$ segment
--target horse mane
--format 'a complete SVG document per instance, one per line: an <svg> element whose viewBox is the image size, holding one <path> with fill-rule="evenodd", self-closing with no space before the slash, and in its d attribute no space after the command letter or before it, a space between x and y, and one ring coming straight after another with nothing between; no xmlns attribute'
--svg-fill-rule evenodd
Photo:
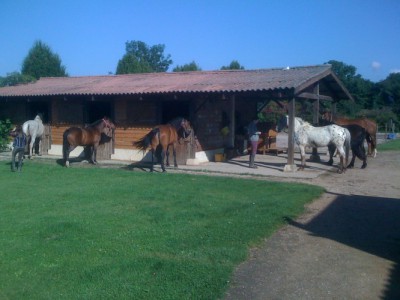
<svg viewBox="0 0 400 300"><path fill-rule="evenodd" d="M174 128L178 130L181 126L182 122L184 119L183 117L178 117L174 119L167 123L173 126Z"/></svg>
<svg viewBox="0 0 400 300"><path fill-rule="evenodd" d="M100 119L98 120L97 120L90 124L85 127L94 127L101 123L103 120L104 119Z"/></svg>
<svg viewBox="0 0 400 300"><path fill-rule="evenodd" d="M310 126L312 125L308 122L299 117L296 117L296 118L302 126Z"/></svg>

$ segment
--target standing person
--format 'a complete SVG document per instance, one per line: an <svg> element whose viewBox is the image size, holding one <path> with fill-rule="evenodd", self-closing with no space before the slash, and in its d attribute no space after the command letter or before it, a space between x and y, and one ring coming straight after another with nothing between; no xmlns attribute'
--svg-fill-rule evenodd
<svg viewBox="0 0 400 300"><path fill-rule="evenodd" d="M18 125L15 131L15 137L13 143L12 159L12 163L11 167L13 172L17 171L16 170L15 158L18 153L18 171L21 172L22 168L22 160L25 150L25 148L27 141L26 135L23 133L22 126Z"/></svg>
<svg viewBox="0 0 400 300"><path fill-rule="evenodd" d="M249 168L257 168L254 163L257 150L258 146L259 136L262 133L257 130L257 123L260 121L257 119L253 119L253 121L249 124L247 128L248 132L248 136L251 144L251 148L249 162Z"/></svg>

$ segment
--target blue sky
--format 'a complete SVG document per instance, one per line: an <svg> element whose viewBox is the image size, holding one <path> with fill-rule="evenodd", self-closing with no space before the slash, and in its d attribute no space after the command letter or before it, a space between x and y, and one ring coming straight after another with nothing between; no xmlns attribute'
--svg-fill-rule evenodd
<svg viewBox="0 0 400 300"><path fill-rule="evenodd" d="M8 73L21 70L22 62L35 41L40 39L59 55L70 76L103 75L115 72L118 61L125 54L125 42L135 40L142 41L149 45L165 44L165 54L170 54L173 62L170 68L195 61L203 70L217 70L235 60L248 69L316 65L332 60L337 60L356 67L359 74L375 82L385 79L392 72L400 72L400 1L396 0L251 0L171 1L75 0L62 1L46 0L0 0L0 77Z"/></svg>

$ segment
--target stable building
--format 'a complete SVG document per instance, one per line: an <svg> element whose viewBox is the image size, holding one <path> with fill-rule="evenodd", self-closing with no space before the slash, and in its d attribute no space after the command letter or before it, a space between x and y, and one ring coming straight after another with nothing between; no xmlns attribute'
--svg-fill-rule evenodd
<svg viewBox="0 0 400 300"><path fill-rule="evenodd" d="M291 124L293 124L295 101L313 101L316 121L318 117L319 101L329 101L333 104L341 100L352 99L351 95L333 72L330 64L312 66L251 70L205 71L166 73L153 73L101 76L67 77L42 78L32 83L0 88L0 119L10 118L15 125L34 118L37 113L43 113L46 133L43 139L43 153L62 155L62 133L71 126L85 126L107 115L114 121L117 127L113 141L104 145L98 152L98 159L112 159L134 161L144 160L143 154L133 147L132 142L139 139L156 125L165 123L179 116L190 120L194 129L193 137L178 147L179 163L199 163L214 159L214 154L243 145L244 133L243 129L262 108L271 101L286 101ZM288 165L293 165L293 139L289 138ZM290 137L294 129L289 125ZM83 149L74 150L76 155Z"/></svg>

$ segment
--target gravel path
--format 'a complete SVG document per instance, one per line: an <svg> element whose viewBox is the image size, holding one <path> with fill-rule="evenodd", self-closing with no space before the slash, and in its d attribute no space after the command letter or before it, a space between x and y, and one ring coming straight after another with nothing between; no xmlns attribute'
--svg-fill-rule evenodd
<svg viewBox="0 0 400 300"><path fill-rule="evenodd" d="M322 197L308 206L305 214L297 220L289 220L289 224L265 241L260 247L251 251L248 260L237 268L225 299L400 299L400 152L382 152L374 159L369 159L367 169L350 169L344 176L331 172L303 182L324 186L327 191Z"/></svg>

